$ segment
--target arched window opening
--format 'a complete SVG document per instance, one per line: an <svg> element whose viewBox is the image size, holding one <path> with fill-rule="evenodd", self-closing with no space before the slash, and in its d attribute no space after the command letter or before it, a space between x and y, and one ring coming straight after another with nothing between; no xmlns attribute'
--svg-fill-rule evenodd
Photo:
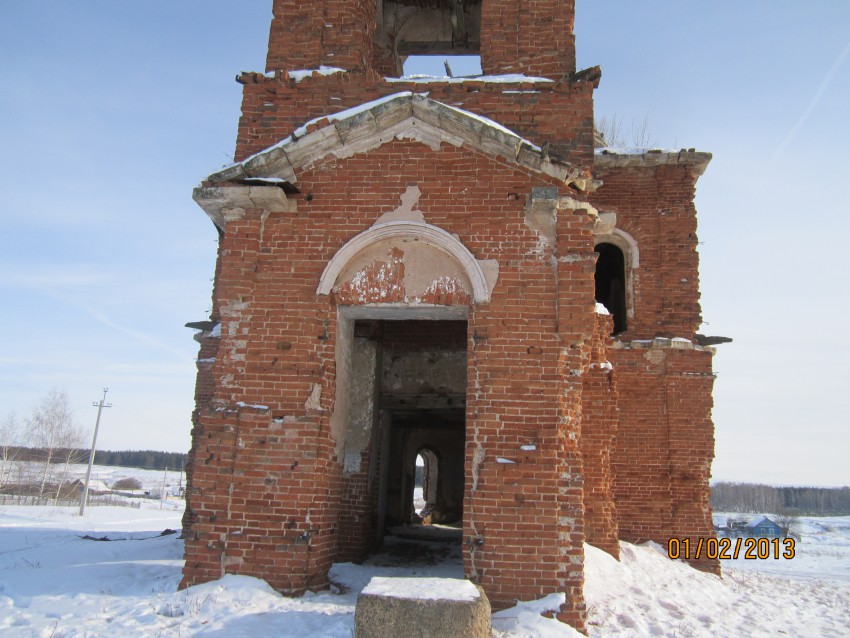
<svg viewBox="0 0 850 638"><path fill-rule="evenodd" d="M614 322L614 329L612 334L618 334L627 330L626 280L625 257L620 248L610 243L601 243L596 245L595 249L599 256L597 262L595 274L595 300L603 305L612 314Z"/></svg>
<svg viewBox="0 0 850 638"><path fill-rule="evenodd" d="M421 449L416 458L416 475L414 495L414 508L416 512L423 520L427 519L437 503L438 493L438 456L430 449Z"/></svg>

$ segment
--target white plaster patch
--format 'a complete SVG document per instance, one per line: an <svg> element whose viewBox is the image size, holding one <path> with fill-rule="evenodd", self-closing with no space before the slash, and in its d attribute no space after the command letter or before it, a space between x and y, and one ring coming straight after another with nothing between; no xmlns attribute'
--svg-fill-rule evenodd
<svg viewBox="0 0 850 638"><path fill-rule="evenodd" d="M361 453L358 451L354 451L350 452L346 452L344 456L344 464L343 471L345 476L357 473L361 471Z"/></svg>
<svg viewBox="0 0 850 638"><path fill-rule="evenodd" d="M564 196L559 199L558 205L558 209L563 210L585 210L589 214L597 217L599 213L598 210L588 202L580 201L568 196Z"/></svg>
<svg viewBox="0 0 850 638"><path fill-rule="evenodd" d="M453 277L447 276L442 276L433 280L424 292L422 296L427 297L431 295L439 296L440 295L469 295L469 293L460 281ZM416 297L415 300L417 303L421 303L421 297Z"/></svg>
<svg viewBox="0 0 850 638"><path fill-rule="evenodd" d="M478 485L481 463L483 462L485 455L484 447L479 443L477 443L473 454L472 467L473 482L472 491L476 491Z"/></svg>
<svg viewBox="0 0 850 638"><path fill-rule="evenodd" d="M385 245L396 246L406 244L402 261L405 265L404 287L410 296L420 295L432 281L435 271L454 276L464 283L469 282L475 302L482 303L489 301L491 289L490 278L499 270L497 265L490 266L490 277L485 276L482 266L462 243L440 228L423 223L404 221L393 221L376 225L352 239L339 250L327 265L320 279L317 295L329 294L338 281L343 282L350 281L355 270L374 262L372 250L386 250ZM415 254L429 260L437 259L437 268L416 268L411 260ZM445 265L452 262L457 272L447 272Z"/></svg>
<svg viewBox="0 0 850 638"><path fill-rule="evenodd" d="M305 403L305 409L312 410L324 411L321 405L321 400L322 388L321 384L313 384L310 395Z"/></svg>
<svg viewBox="0 0 850 638"><path fill-rule="evenodd" d="M394 221L405 221L425 223L425 218L422 212L413 208L418 204L421 195L421 191L417 185L409 185L401 196L401 204L394 210L380 216L373 226L384 223Z"/></svg>
<svg viewBox="0 0 850 638"><path fill-rule="evenodd" d="M399 266L402 262L401 258L395 255L391 249L387 255L387 261L375 263L357 270L351 279L344 286L339 286L337 290L347 289L355 294L359 303L370 303L390 301L404 294L403 284L398 279Z"/></svg>
<svg viewBox="0 0 850 638"><path fill-rule="evenodd" d="M593 230L594 234L609 234L613 232L616 226L617 220L617 214L614 212L599 212L596 223Z"/></svg>

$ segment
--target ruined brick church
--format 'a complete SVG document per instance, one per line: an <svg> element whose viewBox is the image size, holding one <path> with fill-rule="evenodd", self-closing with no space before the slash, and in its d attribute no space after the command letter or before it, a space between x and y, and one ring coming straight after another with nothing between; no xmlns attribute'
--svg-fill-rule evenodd
<svg viewBox="0 0 850 638"><path fill-rule="evenodd" d="M459 0L274 0L266 71L242 73L243 101L234 164L207 177L193 195L220 232L211 321L195 323L200 349L186 519L185 587L233 573L258 576L288 595L326 586L332 562L363 560L393 528L418 522L413 500L416 457L425 460L425 497L431 521L460 527L465 576L481 585L495 608L564 591L561 619L583 629L583 542L618 555L618 539L637 542L712 535L708 483L713 452L712 349L696 331L701 322L694 189L711 156L694 150L631 152L595 149L593 94L602 76L599 68L575 70L574 0ZM483 75L474 77L403 78L402 64L409 55L480 55Z"/></svg>

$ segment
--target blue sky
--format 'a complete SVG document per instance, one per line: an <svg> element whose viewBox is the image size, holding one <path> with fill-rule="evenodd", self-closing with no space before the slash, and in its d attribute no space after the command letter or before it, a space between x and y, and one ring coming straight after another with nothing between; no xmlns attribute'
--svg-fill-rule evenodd
<svg viewBox="0 0 850 638"><path fill-rule="evenodd" d="M0 160L4 196L0 202L0 418L13 411L23 418L52 385L70 394L79 424L92 428L102 387L110 388L99 440L100 447L188 450L196 347L183 323L207 317L216 248L214 227L191 199L192 186L232 158L241 92L233 77L241 70L263 70L271 0L235 3L218 0L137 3L32 1L0 4L0 134L5 150ZM718 2L578 0L576 27L579 67L602 65L603 79L596 96L597 115L620 118L625 129L646 119L651 139L663 148L695 147L715 154L697 189L704 333L735 337L735 343L720 347L715 362L716 479L828 485L850 484L846 450L850 449L850 335L848 328L850 272L842 242L850 233L850 208L844 190L850 176L850 4L838 0Z"/></svg>

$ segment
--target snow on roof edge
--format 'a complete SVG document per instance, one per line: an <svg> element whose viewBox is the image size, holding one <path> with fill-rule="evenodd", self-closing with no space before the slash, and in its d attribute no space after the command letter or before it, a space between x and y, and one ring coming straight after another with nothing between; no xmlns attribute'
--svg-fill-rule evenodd
<svg viewBox="0 0 850 638"><path fill-rule="evenodd" d="M210 174L215 175L234 168L238 166L243 166L253 159L274 149L284 146L305 134L309 126L323 119L331 121L338 121L352 117L360 112L364 111L396 98L408 97L414 94L410 91L404 91L376 99L348 109L331 114L321 116L311 119L296 129L289 135L274 144L263 149L243 159L243 160L226 165Z"/></svg>
<svg viewBox="0 0 850 638"><path fill-rule="evenodd" d="M697 170L697 176L702 175L712 159L712 154L708 152L698 151L692 148L676 150L670 149L626 147L621 148L611 147L599 147L594 150L594 158L597 165L633 167L638 166L656 166L666 164L688 164L694 166Z"/></svg>
<svg viewBox="0 0 850 638"><path fill-rule="evenodd" d="M251 155L240 161L226 165L210 174L210 177L246 164L257 157L277 148L281 148L307 134L308 128L312 125L322 120L332 122L345 120L378 106L396 99L411 98L418 95L446 108L462 114L468 117L479 121L517 140L517 143L526 145L531 149L538 152L542 151L540 147L494 120L478 114L428 98L426 93L415 93L411 91L403 91L379 98L338 112L320 116L306 122L297 128L289 135L274 144Z"/></svg>
<svg viewBox="0 0 850 638"><path fill-rule="evenodd" d="M319 68L307 69L298 69L288 70L284 72L288 77L298 83L306 77L312 77L314 73L318 73L321 77L338 73L346 73L346 70L338 67L333 67L320 65ZM273 70L262 74L265 78L277 78L277 71Z"/></svg>
<svg viewBox="0 0 850 638"><path fill-rule="evenodd" d="M466 76L455 77L449 76L437 76L422 74L415 74L407 76L402 76L397 78L389 77L384 77L384 81L391 82L427 83L434 82L453 83L474 82L497 83L555 83L555 80L549 78L532 76L527 76L523 74L513 74Z"/></svg>

